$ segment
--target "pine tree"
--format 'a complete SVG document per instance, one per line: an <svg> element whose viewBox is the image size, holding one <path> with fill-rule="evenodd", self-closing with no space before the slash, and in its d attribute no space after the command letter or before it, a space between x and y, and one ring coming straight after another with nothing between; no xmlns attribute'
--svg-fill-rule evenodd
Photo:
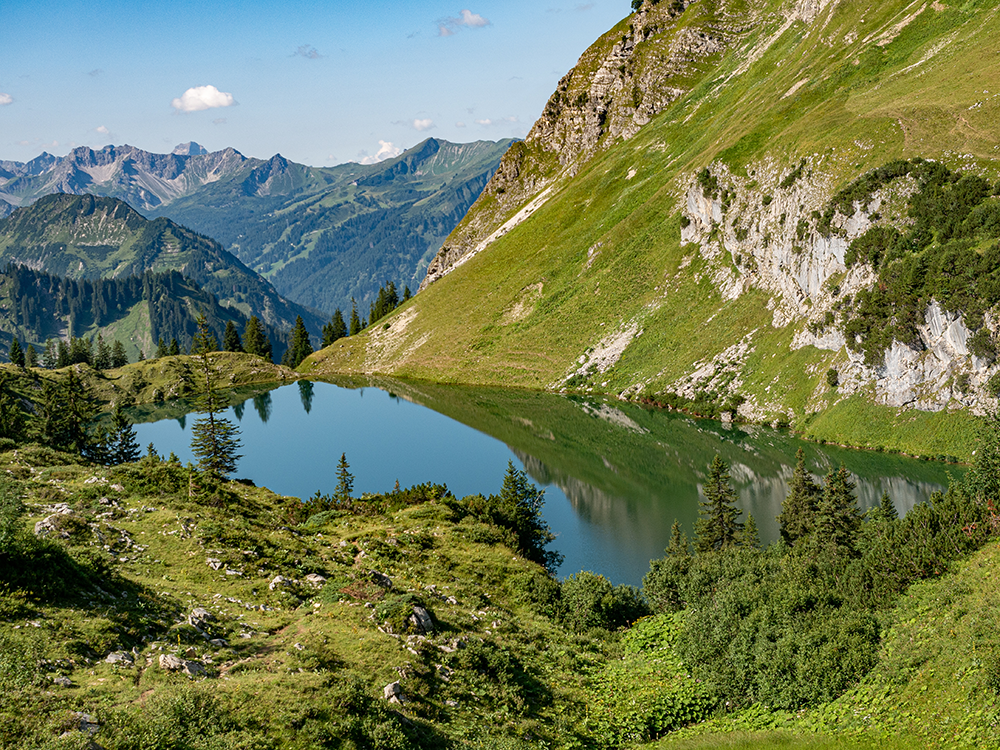
<svg viewBox="0 0 1000 750"><path fill-rule="evenodd" d="M168 356L169 350L161 335L158 340L155 358L160 358Z"/></svg>
<svg viewBox="0 0 1000 750"><path fill-rule="evenodd" d="M323 347L329 346L337 340L347 336L348 331L341 310L337 308L332 317L330 323L324 326L322 331L323 335L322 342Z"/></svg>
<svg viewBox="0 0 1000 750"><path fill-rule="evenodd" d="M181 353L179 344L176 338L173 337L166 353L171 356L175 356ZM210 337L212 347L209 351L215 351L215 341L209 332L208 336ZM192 346L192 351L195 349Z"/></svg>
<svg viewBox="0 0 1000 750"><path fill-rule="evenodd" d="M758 528L754 516L749 514L742 533L742 546L748 549L760 549L761 543Z"/></svg>
<svg viewBox="0 0 1000 750"><path fill-rule="evenodd" d="M124 413L120 405L116 405L112 414L111 427L107 443L108 463L112 465L135 462L139 459L141 452L136 433L132 423Z"/></svg>
<svg viewBox="0 0 1000 750"><path fill-rule="evenodd" d="M550 573L554 573L564 558L560 553L544 549L556 537L541 515L544 502L544 492L529 481L526 473L515 468L513 462L509 460L499 497L490 497L494 516L500 521L499 525L513 532L512 546L526 558L545 567Z"/></svg>
<svg viewBox="0 0 1000 750"><path fill-rule="evenodd" d="M352 336L356 335L361 332L363 327L358 315L356 302L352 296L352 308L349 326L349 335Z"/></svg>
<svg viewBox="0 0 1000 750"><path fill-rule="evenodd" d="M855 541L862 522L862 516L853 493L855 486L845 465L841 464L840 470L827 474L817 508L814 536L816 545L838 553L853 553L855 549Z"/></svg>
<svg viewBox="0 0 1000 750"><path fill-rule="evenodd" d="M894 504L887 491L884 491L880 499L880 511L883 518L888 521L896 521L899 517L898 512Z"/></svg>
<svg viewBox="0 0 1000 750"><path fill-rule="evenodd" d="M292 332L291 341L282 361L283 365L293 368L297 367L304 359L313 353L312 346L301 316L297 316L296 322Z"/></svg>
<svg viewBox="0 0 1000 750"><path fill-rule="evenodd" d="M217 416L223 407L215 389L209 355L215 348L215 341L204 315L200 313L197 318L198 329L193 340L192 352L199 358L205 387L198 400L198 411L205 416L196 420L192 428L191 450L198 461L198 468L214 481L224 480L236 470L240 456L239 430L229 420Z"/></svg>
<svg viewBox="0 0 1000 750"><path fill-rule="evenodd" d="M25 351L25 363L27 368L34 368L38 366L38 356L36 350L32 344L29 343Z"/></svg>
<svg viewBox="0 0 1000 750"><path fill-rule="evenodd" d="M115 338L111 351L112 368L119 368L129 364L128 356L122 343L117 339Z"/></svg>
<svg viewBox="0 0 1000 750"><path fill-rule="evenodd" d="M666 556L681 557L690 555L688 539L682 530L679 521L675 519L671 528L671 536L668 545L665 550Z"/></svg>
<svg viewBox="0 0 1000 750"><path fill-rule="evenodd" d="M243 346L246 353L261 357L270 362L272 355L272 347L264 332L263 327L259 319L255 316L251 316L248 320L244 330L243 341Z"/></svg>
<svg viewBox="0 0 1000 750"><path fill-rule="evenodd" d="M789 492L782 504L781 512L777 518L782 539L789 545L793 545L812 531L815 525L816 511L821 489L813 480L806 467L804 450L800 447L796 454L797 461L789 487Z"/></svg>
<svg viewBox="0 0 1000 750"><path fill-rule="evenodd" d="M23 368L25 364L25 360L23 351L17 338L14 338L9 349L9 358L11 362L18 367Z"/></svg>
<svg viewBox="0 0 1000 750"><path fill-rule="evenodd" d="M412 296L411 290L407 284L404 288L403 301L408 301Z"/></svg>
<svg viewBox="0 0 1000 750"><path fill-rule="evenodd" d="M57 367L60 368L66 367L73 364L69 347L65 341L60 339L57 345Z"/></svg>
<svg viewBox="0 0 1000 750"><path fill-rule="evenodd" d="M346 453L342 453L341 458L338 463L337 473L338 481L334 494L338 503L345 504L352 502L352 495L354 478L349 469L349 465L346 459Z"/></svg>
<svg viewBox="0 0 1000 750"><path fill-rule="evenodd" d="M58 355L55 341L49 338L46 342L45 350L42 359L42 367L49 369L55 369L58 365Z"/></svg>
<svg viewBox="0 0 1000 750"><path fill-rule="evenodd" d="M716 454L710 467L708 479L703 487L704 500L700 501L699 518L696 525L696 549L700 552L723 550L737 545L741 539L742 524L737 521L740 511L736 508L737 496L730 483L730 477L727 464Z"/></svg>
<svg viewBox="0 0 1000 750"><path fill-rule="evenodd" d="M223 339L223 351L232 352L243 352L243 346L237 328L231 320L226 323Z"/></svg>

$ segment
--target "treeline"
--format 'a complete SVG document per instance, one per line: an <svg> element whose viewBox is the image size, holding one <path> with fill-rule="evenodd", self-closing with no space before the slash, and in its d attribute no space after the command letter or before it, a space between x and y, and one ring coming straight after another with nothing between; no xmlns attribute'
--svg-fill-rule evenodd
<svg viewBox="0 0 1000 750"><path fill-rule="evenodd" d="M352 299L352 307L348 323L345 319L340 308L336 309L329 323L322 328L322 348L327 346L342 338L355 335L387 315L412 296L409 286L405 286L401 299L394 282L390 281L380 286L377 297L370 305L367 319L359 315L356 301Z"/></svg>
<svg viewBox="0 0 1000 750"><path fill-rule="evenodd" d="M248 319L238 310L220 305L216 297L177 271L147 272L138 275L109 279L77 280L56 276L11 263L0 272L0 298L4 299L9 322L5 325L19 349L24 350L28 366L58 367L84 362L99 369L121 366L124 347L121 341L105 342L100 334L91 338L85 337L84 332L116 323L128 317L137 305L147 305L152 340L161 344L155 353L138 351L139 358L189 351L198 324L191 310L202 310L212 331L219 341L224 340L227 327L250 328L255 352L268 357L277 348L283 349L287 336L254 318Z"/></svg>

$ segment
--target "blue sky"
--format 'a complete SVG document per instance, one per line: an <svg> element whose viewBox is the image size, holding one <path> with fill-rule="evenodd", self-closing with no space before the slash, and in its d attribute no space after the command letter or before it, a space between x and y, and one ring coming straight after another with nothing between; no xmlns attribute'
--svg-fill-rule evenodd
<svg viewBox="0 0 1000 750"><path fill-rule="evenodd" d="M265 158L277 153L295 161L320 166L387 156L431 136L458 142L525 136L558 81L590 43L629 13L628 0L555 0L367 2L288 0L280 3L165 0L157 3L5 0L0 4L0 159L26 161L44 151L61 155L78 145L130 144L154 152L168 152L178 143L194 140L213 151L231 145L246 155Z"/></svg>

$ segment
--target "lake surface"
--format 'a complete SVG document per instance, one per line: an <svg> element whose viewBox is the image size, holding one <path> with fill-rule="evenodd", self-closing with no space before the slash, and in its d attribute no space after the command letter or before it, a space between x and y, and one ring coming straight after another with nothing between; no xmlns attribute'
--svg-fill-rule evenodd
<svg viewBox="0 0 1000 750"><path fill-rule="evenodd" d="M445 483L456 496L499 493L508 459L545 489L544 517L558 537L552 546L565 555L560 577L585 569L605 575L613 582L640 585L651 560L662 556L675 518L692 535L701 487L712 459L718 453L729 465L742 510L754 514L765 543L778 537L776 521L799 446L805 450L810 469L818 479L844 462L853 475L861 508L871 508L887 490L901 514L947 486L949 472L960 476L962 468L878 453L805 443L787 433L762 427L720 424L618 402L494 388L470 388L379 379L368 381L346 380L339 384L301 382L269 390L232 392L227 417L241 428L243 448L238 474L283 495L307 498L317 491L332 493L338 459L345 453L355 479L354 493L390 491L397 480L404 487L423 482ZM190 429L196 418L185 401L137 409L132 412L141 446L152 442L162 456L174 452L184 462L191 460Z"/></svg>

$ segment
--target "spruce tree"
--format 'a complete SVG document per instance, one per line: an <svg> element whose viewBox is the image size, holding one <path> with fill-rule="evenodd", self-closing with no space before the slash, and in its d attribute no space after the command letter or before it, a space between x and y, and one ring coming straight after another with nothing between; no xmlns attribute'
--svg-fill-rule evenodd
<svg viewBox="0 0 1000 750"><path fill-rule="evenodd" d="M292 332L291 341L282 361L283 365L293 368L297 367L304 359L313 353L313 351L309 336L301 316L297 316L296 322Z"/></svg>
<svg viewBox="0 0 1000 750"><path fill-rule="evenodd" d="M255 316L251 316L248 320L244 330L243 339L243 346L246 353L261 357L270 362L272 355L272 346L265 334L260 320Z"/></svg>
<svg viewBox="0 0 1000 750"><path fill-rule="evenodd" d="M96 347L93 358L93 365L95 369L100 370L110 369L112 365L111 349L104 340L102 335L99 332Z"/></svg>
<svg viewBox="0 0 1000 750"><path fill-rule="evenodd" d="M800 447L796 454L796 464L789 487L789 492L782 504L781 511L777 518L782 539L789 545L793 545L812 531L815 523L816 511L821 489L813 480L806 467L804 450Z"/></svg>
<svg viewBox="0 0 1000 750"><path fill-rule="evenodd" d="M8 438L18 442L22 441L26 436L27 418L20 406L18 397L7 388L7 377L6 373L0 373L0 437Z"/></svg>
<svg viewBox="0 0 1000 750"><path fill-rule="evenodd" d="M354 478L349 469L349 465L346 459L346 453L342 453L341 458L338 463L337 473L338 481L334 494L338 503L345 504L350 503L352 496Z"/></svg>
<svg viewBox="0 0 1000 750"><path fill-rule="evenodd" d="M108 463L112 465L134 462L138 460L141 454L140 446L137 441L137 436L132 423L124 413L120 405L116 405L112 414L111 427L107 443Z"/></svg>
<svg viewBox="0 0 1000 750"><path fill-rule="evenodd" d="M175 336L173 337L167 351L168 355L173 356L180 355L181 352L179 344ZM209 332L208 336L211 338L211 348L209 351L215 351L215 341ZM192 346L192 351L195 349Z"/></svg>
<svg viewBox="0 0 1000 750"><path fill-rule="evenodd" d="M322 342L322 346L325 347L330 345L339 339L347 336L348 331L341 310L337 307L329 323L324 326L322 331L323 335Z"/></svg>
<svg viewBox="0 0 1000 750"><path fill-rule="evenodd" d="M737 545L741 539L742 524L737 521L740 511L736 508L737 496L731 485L728 465L716 454L710 467L709 476L703 487L704 500L700 501L699 518L696 525L696 549L700 552L720 551Z"/></svg>
<svg viewBox="0 0 1000 750"><path fill-rule="evenodd" d="M160 358L168 356L169 350L162 337L162 336L158 338L157 348L155 354L155 358Z"/></svg>
<svg viewBox="0 0 1000 750"><path fill-rule="evenodd" d="M209 353L215 350L215 341L204 315L200 313L197 318L198 329L194 337L192 351L201 364L204 387L198 399L198 411L205 416L196 420L192 428L191 449L198 462L198 468L214 481L224 480L236 470L240 456L239 430L228 420L217 415L224 409L215 388Z"/></svg>
<svg viewBox="0 0 1000 750"><path fill-rule="evenodd" d="M816 545L839 554L851 554L856 550L855 541L862 522L862 516L853 493L855 486L845 465L841 464L840 469L827 475L817 507L814 536Z"/></svg>
<svg viewBox="0 0 1000 750"><path fill-rule="evenodd" d="M227 321L223 337L223 351L232 352L243 352L243 346L237 328L231 320Z"/></svg>
<svg viewBox="0 0 1000 750"><path fill-rule="evenodd" d="M759 531L754 516L749 513L742 534L742 546L748 549L759 550L761 545Z"/></svg>
<svg viewBox="0 0 1000 750"><path fill-rule="evenodd" d="M411 290L407 284L404 288L403 301L408 301L412 296Z"/></svg>
<svg viewBox="0 0 1000 750"><path fill-rule="evenodd" d="M17 338L14 338L9 349L9 358L12 363L17 366L23 368L25 364L25 360L23 351Z"/></svg>
<svg viewBox="0 0 1000 750"><path fill-rule="evenodd" d="M34 368L38 366L38 356L33 344L28 344L25 351L25 366L29 368Z"/></svg>
<svg viewBox="0 0 1000 750"><path fill-rule="evenodd" d="M688 537L683 533L679 521L675 519L671 528L671 536L668 545L665 550L666 556L683 557L690 555Z"/></svg>
<svg viewBox="0 0 1000 750"><path fill-rule="evenodd" d="M356 302L352 296L352 308L349 326L349 335L352 336L356 335L361 332L363 327L358 315Z"/></svg>
<svg viewBox="0 0 1000 750"><path fill-rule="evenodd" d="M119 368L129 364L128 356L122 343L117 339L115 338L111 351L112 368Z"/></svg>
<svg viewBox="0 0 1000 750"><path fill-rule="evenodd" d="M55 340L49 339L46 342L45 350L42 359L42 367L49 369L55 369L58 365L58 357Z"/></svg>

